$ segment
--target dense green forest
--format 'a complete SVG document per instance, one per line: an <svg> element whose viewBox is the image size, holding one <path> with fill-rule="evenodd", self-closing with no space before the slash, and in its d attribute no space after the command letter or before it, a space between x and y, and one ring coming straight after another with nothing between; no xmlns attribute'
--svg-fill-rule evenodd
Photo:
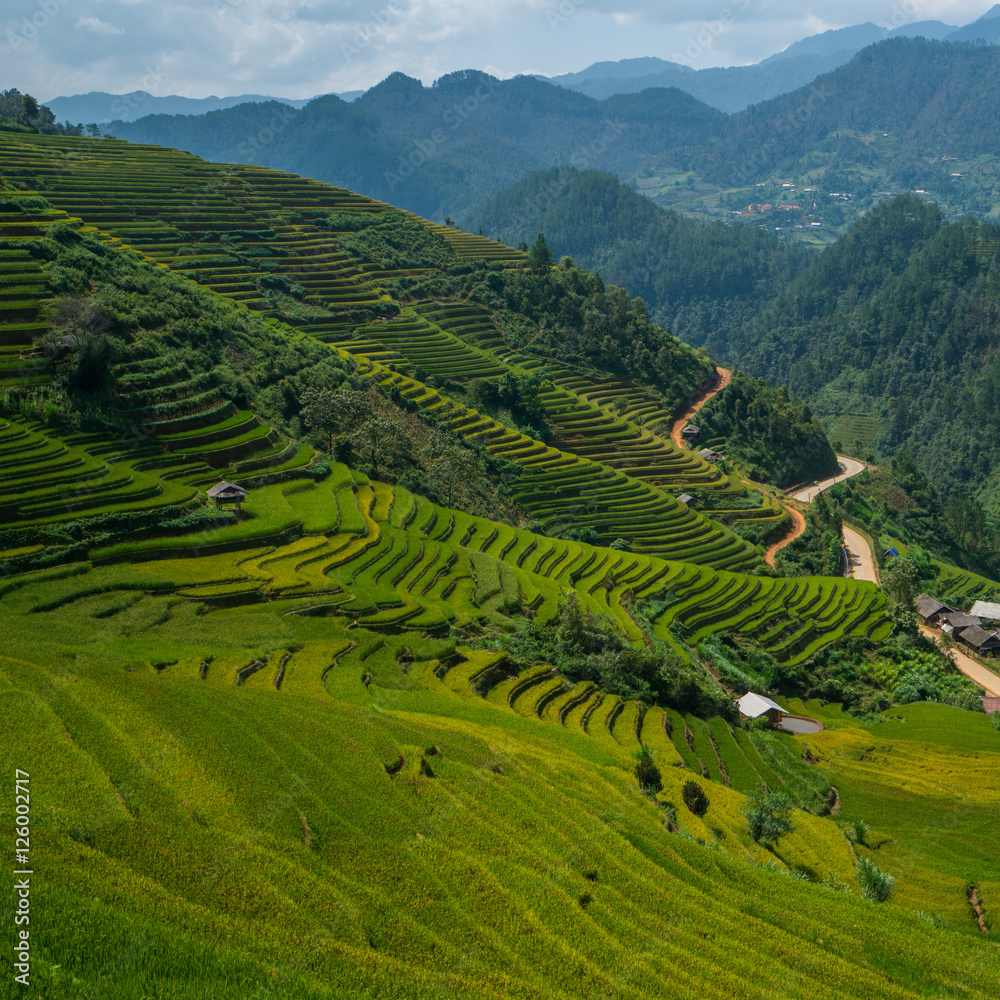
<svg viewBox="0 0 1000 1000"><path fill-rule="evenodd" d="M792 394L806 400L823 420L841 413L870 414L882 418L882 429L873 446L877 454L892 454L906 448L945 498L956 492L994 491L993 473L1000 461L1000 362L996 333L1000 270L998 227L972 220L945 223L939 208L909 195L879 206L838 242L826 250L783 293L727 343L709 342L709 348L773 384L786 384Z"/></svg>
<svg viewBox="0 0 1000 1000"><path fill-rule="evenodd" d="M753 479L769 481L781 486L812 479L820 479L837 471L837 458L822 426L805 404L790 399L786 388L774 389L761 380L749 377L737 370L728 386L705 405L697 415L697 425L701 432L700 440L708 444L724 442L727 455L741 463Z"/></svg>
<svg viewBox="0 0 1000 1000"><path fill-rule="evenodd" d="M599 272L608 283L618 284L647 303L654 320L695 344L721 336L747 320L809 262L810 253L754 226L700 222L661 208L609 173L565 168L536 172L489 200L483 208L463 221L466 228L514 245L542 230L556 253L570 255L579 265Z"/></svg>

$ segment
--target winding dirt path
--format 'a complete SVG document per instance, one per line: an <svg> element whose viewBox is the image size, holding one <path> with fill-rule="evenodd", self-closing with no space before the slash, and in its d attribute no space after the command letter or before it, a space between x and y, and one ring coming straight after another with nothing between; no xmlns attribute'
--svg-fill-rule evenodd
<svg viewBox="0 0 1000 1000"><path fill-rule="evenodd" d="M729 369L717 366L717 378L712 387L695 402L674 424L671 430L671 440L679 449L683 449L685 444L682 434L683 430L698 411L712 398L724 389L731 382L732 374ZM791 518L791 530L766 550L764 558L769 566L774 567L776 553L803 534L807 526L805 517L799 510L787 504L781 503ZM742 481L753 488L754 484Z"/></svg>
<svg viewBox="0 0 1000 1000"><path fill-rule="evenodd" d="M684 442L681 436L684 429L694 415L713 397L731 382L732 374L730 370L717 366L717 378L713 386L695 402L689 410L674 423L671 432L671 440L679 448L683 448Z"/></svg>
<svg viewBox="0 0 1000 1000"><path fill-rule="evenodd" d="M765 563L774 568L776 553L790 544L804 533L807 527L806 519L802 512L787 503L781 504L792 519L792 527L790 532L784 535L781 539L769 546L765 553Z"/></svg>

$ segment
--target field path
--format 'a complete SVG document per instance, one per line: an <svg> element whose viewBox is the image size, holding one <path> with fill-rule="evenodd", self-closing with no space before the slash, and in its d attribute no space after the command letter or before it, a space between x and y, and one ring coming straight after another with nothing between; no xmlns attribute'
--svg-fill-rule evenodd
<svg viewBox="0 0 1000 1000"><path fill-rule="evenodd" d="M958 669L972 681L985 689L988 695L1000 697L1000 677L964 653L956 649L951 649L948 653ZM938 634L922 624L919 629L924 635L933 640L937 638Z"/></svg>
<svg viewBox="0 0 1000 1000"><path fill-rule="evenodd" d="M792 530L778 541L769 546L765 553L765 561L770 567L775 567L775 557L778 552L803 534L807 527L806 519L802 512L789 504L781 503L792 519Z"/></svg>
<svg viewBox="0 0 1000 1000"><path fill-rule="evenodd" d="M731 371L717 365L717 378L713 386L706 391L674 424L671 431L671 439L678 448L684 448L684 442L681 435L685 427L696 413L713 397L730 383L732 375Z"/></svg>

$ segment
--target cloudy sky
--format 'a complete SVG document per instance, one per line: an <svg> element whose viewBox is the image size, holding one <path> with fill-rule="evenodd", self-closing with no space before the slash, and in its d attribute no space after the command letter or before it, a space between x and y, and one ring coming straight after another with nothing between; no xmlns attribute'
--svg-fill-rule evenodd
<svg viewBox="0 0 1000 1000"><path fill-rule="evenodd" d="M192 97L261 93L295 98L367 88L397 69L428 83L445 73L464 68L483 69L502 77L534 71L550 75L579 70L597 61L652 55L700 67L753 63L806 36L832 28L871 21L897 24L934 19L961 26L981 16L993 4L979 0L4 0L0 6L0 87L16 86L44 100L94 90L122 93L140 89L159 95L177 94Z"/></svg>

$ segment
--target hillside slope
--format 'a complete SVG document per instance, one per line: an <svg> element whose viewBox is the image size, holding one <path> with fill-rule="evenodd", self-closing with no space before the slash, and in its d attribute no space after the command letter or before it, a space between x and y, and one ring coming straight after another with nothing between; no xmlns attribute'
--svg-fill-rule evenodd
<svg viewBox="0 0 1000 1000"><path fill-rule="evenodd" d="M218 167L177 151L18 133L0 146L6 190L0 196L0 384L1 760L31 783L29 859L46 873L31 883L32 986L49 997L333 997L347 995L534 997L703 995L708 982L720 996L916 997L960 987L971 998L990 996L998 967L995 942L977 930L965 892L973 882L991 913L998 889L982 832L996 822L995 729L971 712L962 815L953 812L954 787L936 706L922 729L892 728L871 758L872 733L827 705L789 705L831 723L806 749L793 735L758 732L737 722L730 697L738 663L791 685L821 649L846 636L875 651L892 629L881 592L850 580L764 576L758 550L725 525L784 516L762 497L651 429L669 423L682 381L712 371L707 359L655 330L628 297L582 272L407 216L345 190L258 168ZM453 437L448 446L515 467L509 495L533 517L530 531L445 505L373 473L397 469L382 450L390 415ZM879 813L876 830L896 843L890 852L851 843L833 820L830 773L852 789L839 805L852 818L904 784L917 809L951 826L914 832L907 811ZM311 389L330 393L330 404L376 397L379 435L308 444ZM769 850L748 833L743 806L762 784L792 796L794 829ZM864 857L901 874L897 900L875 912L859 892L855 866ZM590 364L560 362L554 301L592 314L573 350L595 354ZM203 489L222 475L250 490L239 515L209 508ZM579 651L557 670L527 642L540 634ZM643 743L661 771L662 789L640 789L633 770ZM947 929L913 913L928 886ZM709 799L699 814L682 804L689 780ZM549 440L515 429L544 414ZM632 350L602 356L597 330ZM704 498L698 513L672 495L689 488ZM679 376L649 383L627 374L642 368ZM0 814L14 826L10 796Z"/></svg>

